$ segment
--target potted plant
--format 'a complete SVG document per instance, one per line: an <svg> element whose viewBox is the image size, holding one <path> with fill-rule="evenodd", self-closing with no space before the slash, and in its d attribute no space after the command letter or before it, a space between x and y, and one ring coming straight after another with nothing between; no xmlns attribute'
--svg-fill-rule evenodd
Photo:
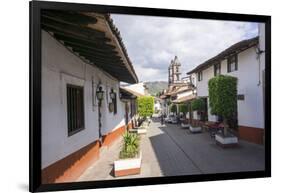
<svg viewBox="0 0 281 193"><path fill-rule="evenodd" d="M223 124L224 130L222 134L216 134L215 137L217 144L218 144L224 147L236 145L238 144L238 139L236 136L229 132L228 127L229 127L227 123L234 115L237 109L237 78L231 76L223 75L219 75L209 80L208 84L209 96L211 110L211 114L213 114L222 116L223 120Z"/></svg>
<svg viewBox="0 0 281 193"><path fill-rule="evenodd" d="M176 104L171 104L170 108L170 112L171 112L173 116L171 116L171 118L170 122L176 124L177 122L177 108Z"/></svg>
<svg viewBox="0 0 281 193"><path fill-rule="evenodd" d="M192 111L196 111L201 113L203 111L204 107L204 100L202 98L198 98L194 100L191 103L191 107ZM192 133L195 133L202 132L202 128L199 124L197 120L195 122L194 119L191 123L191 124L190 128L189 128Z"/></svg>
<svg viewBox="0 0 281 193"><path fill-rule="evenodd" d="M141 169L141 162L142 156L139 145L140 143L140 136L134 133L132 133L126 132L123 136L123 141L122 148L119 154L119 160L115 161L114 162L114 173L115 177L139 174Z"/></svg>
<svg viewBox="0 0 281 193"><path fill-rule="evenodd" d="M186 119L186 114L188 111L188 104L180 104L179 107L179 111L183 114L183 118L181 119L182 123L181 121L181 127L184 128L188 128L190 127L190 123L189 125L186 121L185 123Z"/></svg>

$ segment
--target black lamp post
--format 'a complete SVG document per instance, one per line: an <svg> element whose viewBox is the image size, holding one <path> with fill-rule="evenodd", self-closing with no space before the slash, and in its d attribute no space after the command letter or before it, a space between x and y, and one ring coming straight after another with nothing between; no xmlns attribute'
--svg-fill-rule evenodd
<svg viewBox="0 0 281 193"><path fill-rule="evenodd" d="M102 142L101 137L102 139L101 129L101 125L102 127L101 122L101 103L103 99L103 97L104 91L103 91L101 86L100 85L97 91L96 90L96 94L98 101L98 113L99 129L99 136L100 142Z"/></svg>

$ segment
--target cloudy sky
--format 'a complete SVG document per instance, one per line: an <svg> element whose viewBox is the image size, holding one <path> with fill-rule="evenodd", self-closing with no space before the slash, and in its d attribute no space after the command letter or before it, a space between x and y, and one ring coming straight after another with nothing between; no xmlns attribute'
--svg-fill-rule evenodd
<svg viewBox="0 0 281 193"><path fill-rule="evenodd" d="M258 23L208 20L177 18L162 17L140 16L112 14L113 21L120 31L123 40L127 49L130 58L133 64L140 81L149 81L162 80L167 81L168 77L167 67L176 54L182 64L181 69L183 77L186 72L235 43L242 40L257 36L258 32Z"/></svg>

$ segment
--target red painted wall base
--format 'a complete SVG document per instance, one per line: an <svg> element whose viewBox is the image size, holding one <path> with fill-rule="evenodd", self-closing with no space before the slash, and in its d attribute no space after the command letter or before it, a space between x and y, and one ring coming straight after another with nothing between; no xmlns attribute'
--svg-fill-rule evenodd
<svg viewBox="0 0 281 193"><path fill-rule="evenodd" d="M74 182L88 167L94 163L99 159L100 147L101 146L99 141L95 141L90 144L69 155L62 159L58 161L43 169L41 174L42 184L58 183L67 182ZM125 132L125 126L123 126L109 133L103 137L103 146L109 146Z"/></svg>
<svg viewBox="0 0 281 193"><path fill-rule="evenodd" d="M263 144L264 129L251 127L243 126L239 126L238 130L239 132L239 138L253 143L259 144Z"/></svg>

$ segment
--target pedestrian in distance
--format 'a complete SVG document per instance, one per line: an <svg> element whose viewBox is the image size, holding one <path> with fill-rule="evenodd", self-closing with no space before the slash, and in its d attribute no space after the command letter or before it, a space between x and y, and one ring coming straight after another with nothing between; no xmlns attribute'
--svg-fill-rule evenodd
<svg viewBox="0 0 281 193"><path fill-rule="evenodd" d="M164 116L161 112L161 125L165 124L164 123Z"/></svg>

